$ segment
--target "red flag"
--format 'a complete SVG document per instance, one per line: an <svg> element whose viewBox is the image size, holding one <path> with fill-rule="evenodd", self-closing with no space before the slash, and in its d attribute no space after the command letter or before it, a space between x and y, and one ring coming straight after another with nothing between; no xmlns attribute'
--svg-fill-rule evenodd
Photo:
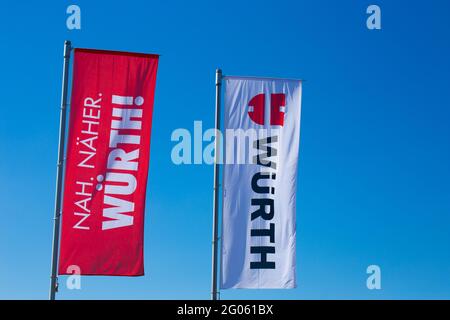
<svg viewBox="0 0 450 320"><path fill-rule="evenodd" d="M73 84L70 109L70 126L68 138L62 219L61 242L59 261L59 274L71 274L74 266L78 267L83 275L139 276L144 274L143 259L143 238L145 197L149 160L151 124L158 59L156 55L82 49L74 49Z"/></svg>

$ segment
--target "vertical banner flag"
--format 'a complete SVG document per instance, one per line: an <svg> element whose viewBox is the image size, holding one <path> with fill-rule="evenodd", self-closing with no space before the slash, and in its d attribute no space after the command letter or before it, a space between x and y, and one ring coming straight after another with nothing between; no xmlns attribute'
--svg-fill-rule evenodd
<svg viewBox="0 0 450 320"><path fill-rule="evenodd" d="M296 184L300 131L301 97L301 81L295 80L236 77L224 77L226 89L225 94L225 147L223 181L222 248L221 269L221 288L295 288L296 202Z"/></svg>
<svg viewBox="0 0 450 320"><path fill-rule="evenodd" d="M79 269L82 275L140 276L144 274L143 259L143 238L145 198L150 150L150 139L154 94L158 61L158 55L84 49L74 49L72 97L71 101L62 218L61 241L59 260L59 274L71 274L74 267Z"/></svg>

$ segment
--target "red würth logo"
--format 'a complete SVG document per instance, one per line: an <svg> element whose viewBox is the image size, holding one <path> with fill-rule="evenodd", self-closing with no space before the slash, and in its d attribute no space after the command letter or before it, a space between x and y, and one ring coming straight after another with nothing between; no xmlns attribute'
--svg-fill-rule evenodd
<svg viewBox="0 0 450 320"><path fill-rule="evenodd" d="M282 126L284 125L285 105L285 93L274 93L270 95L270 125L277 125ZM260 125L265 125L265 115L266 95L263 93L255 96L249 101L248 106L249 106L248 113L249 116L252 121Z"/></svg>

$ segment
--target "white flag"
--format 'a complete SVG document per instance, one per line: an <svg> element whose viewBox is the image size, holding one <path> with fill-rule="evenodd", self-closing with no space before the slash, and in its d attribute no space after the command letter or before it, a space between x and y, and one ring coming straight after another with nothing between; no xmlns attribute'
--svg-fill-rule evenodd
<svg viewBox="0 0 450 320"><path fill-rule="evenodd" d="M224 77L226 89L225 94L225 145L223 187L222 248L221 288L296 288L295 270L296 222L296 201L297 169L300 131L301 97L301 84L299 80L235 77Z"/></svg>

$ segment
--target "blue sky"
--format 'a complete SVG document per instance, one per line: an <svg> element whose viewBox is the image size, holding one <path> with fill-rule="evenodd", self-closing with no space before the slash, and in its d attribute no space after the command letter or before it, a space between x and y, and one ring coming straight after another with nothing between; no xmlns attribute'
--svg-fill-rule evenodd
<svg viewBox="0 0 450 320"><path fill-rule="evenodd" d="M1 2L0 7L0 94L1 98L0 137L0 298L46 299L48 295L63 42L69 38L78 47L160 53L161 57L156 91L146 212L145 239L145 278L83 277L81 291L61 290L57 299L208 299L210 290L211 221L213 167L206 165L177 166L171 163L171 132L177 128L192 129L194 120L201 120L205 129L214 126L214 71L220 66L226 74L302 78L307 80L304 85L298 186L297 241L298 288L294 290L228 290L222 292L222 299L369 299L450 298L450 98L448 94L450 82L449 1L323 1L130 1L39 1ZM382 30L370 31L365 27L366 7L377 3L382 9ZM66 7L71 4L80 5L82 15L82 30L69 31L66 27ZM380 265L382 273L382 290L372 291L366 288L366 267L372 264ZM60 283L63 288L66 277L60 277Z"/></svg>

